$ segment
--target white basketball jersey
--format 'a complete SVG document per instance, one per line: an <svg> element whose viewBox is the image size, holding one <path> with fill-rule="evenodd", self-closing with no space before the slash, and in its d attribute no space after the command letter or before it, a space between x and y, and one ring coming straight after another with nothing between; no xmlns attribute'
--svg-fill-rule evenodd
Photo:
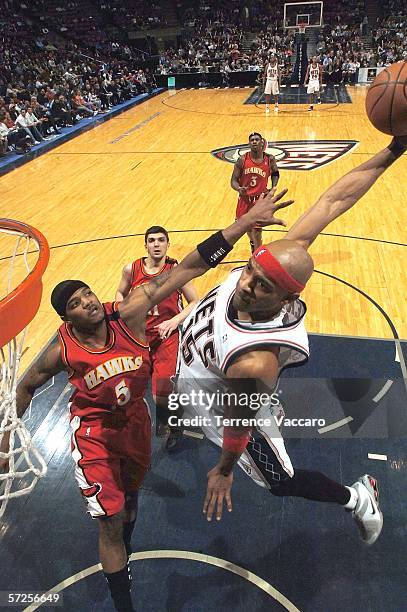
<svg viewBox="0 0 407 612"><path fill-rule="evenodd" d="M305 304L299 299L285 306L271 321L255 323L237 320L237 314L232 303L235 289L243 268L237 268L231 272L228 278L220 285L208 293L195 307L183 324L179 354L178 373L179 378L195 379L201 381L216 378L219 383L227 381L226 373L228 368L240 354L257 349L265 350L276 346L280 346L279 359L279 371L288 366L299 365L307 360L309 355L308 336L304 326Z"/></svg>
<svg viewBox="0 0 407 612"><path fill-rule="evenodd" d="M273 66L269 63L267 67L266 73L267 79L276 80L277 80L278 76L278 68L277 64Z"/></svg>
<svg viewBox="0 0 407 612"><path fill-rule="evenodd" d="M262 350L279 346L279 375L284 367L299 365L307 361L309 354L308 339L304 324L306 305L299 299L284 307L271 321L254 323L239 320L232 303L235 289L243 268L239 268L232 271L226 280L207 294L195 307L183 324L178 360L175 394L183 408L183 416L201 419L196 425L201 427L206 437L218 446L222 448L223 432L223 416L228 394L233 395L234 391L233 382L226 377L227 370L237 357L243 353L257 349ZM280 414L281 405L270 398L255 407L251 401L249 405L256 411L256 430L265 436L285 471L292 477L293 468L274 418ZM260 486L269 486L245 450L237 463Z"/></svg>
<svg viewBox="0 0 407 612"><path fill-rule="evenodd" d="M318 64L314 67L311 63L310 68L310 77L309 75L310 80L315 80L319 81L319 76L320 68Z"/></svg>

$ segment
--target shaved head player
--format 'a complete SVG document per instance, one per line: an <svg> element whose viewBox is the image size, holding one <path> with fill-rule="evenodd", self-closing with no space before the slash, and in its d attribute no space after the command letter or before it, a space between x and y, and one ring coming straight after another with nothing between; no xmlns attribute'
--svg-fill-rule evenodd
<svg viewBox="0 0 407 612"><path fill-rule="evenodd" d="M374 478L366 474L348 488L315 471L293 469L275 420L271 417L273 409L272 401L249 408L250 398L261 392L274 390L282 369L306 362L309 354L308 339L304 324L306 308L299 296L313 272L313 262L307 250L318 235L327 225L354 205L368 190L388 167L406 150L407 137L392 140L389 146L336 182L291 228L284 239L256 249L246 266L233 271L223 283L208 293L198 304L183 325L176 393L183 394L183 406L187 395L193 399L202 390L201 401L192 400L184 416L200 416L205 436L223 449L219 462L208 474L208 485L204 508L209 521L215 510L217 519L221 519L223 500L227 501L228 510L232 511L231 492L234 465L238 463L256 482L277 496L298 496L312 500L339 504L352 513L365 543L372 545L380 534L383 520L378 504L378 488ZM254 427L246 422L256 416ZM223 423L222 416L236 420Z"/></svg>
<svg viewBox="0 0 407 612"><path fill-rule="evenodd" d="M60 283L54 288L51 298L52 305L63 320L56 341L48 347L26 374L17 389L17 411L20 418L30 403L35 390L60 371L66 370L74 389L70 404L72 439L72 455L75 462L75 476L90 515L98 521L100 561L116 608L119 612L132 612L131 581L127 560L130 553L130 541L136 517L138 489L150 464L151 448L151 432L149 412L144 397L150 373L150 357L145 331L148 312L174 292L205 272L224 258L238 239L256 225L281 224L274 216L275 211L292 202L277 203L286 192L282 191L278 196L265 198L234 224L210 237L202 243L179 264L130 292L122 302L102 304L85 281L67 280ZM7 451L8 439L4 435L0 451ZM5 461L0 459L0 469L5 468Z"/></svg>

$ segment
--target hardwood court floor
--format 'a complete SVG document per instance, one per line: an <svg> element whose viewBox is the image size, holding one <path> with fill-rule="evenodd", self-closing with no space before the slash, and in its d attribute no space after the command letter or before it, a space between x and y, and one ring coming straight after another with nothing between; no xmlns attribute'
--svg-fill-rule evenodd
<svg viewBox="0 0 407 612"><path fill-rule="evenodd" d="M60 321L48 303L52 287L64 278L79 278L88 281L102 300L112 300L124 264L143 254L143 233L148 226L159 223L171 231L171 254L179 259L214 229L224 227L234 219L236 194L228 185L233 166L212 156L210 150L246 142L250 131L260 131L268 141L330 139L353 139L360 142L350 153L323 167L309 172L282 170L279 186L287 187L296 204L284 213L289 225L339 177L366 160L389 142L390 138L376 131L367 120L364 109L366 88L349 88L353 104L324 105L309 113L306 106L282 105L279 115L265 116L263 107L243 105L251 90L191 90L167 92L89 131L1 178L2 206L1 216L16 218L35 225L46 235L52 248L50 264L45 275L44 294L40 310L30 329L22 367L27 367L55 330ZM315 274L303 294L308 306L308 329L312 332L385 338L393 338L389 323L374 303L357 291L363 291L387 313L401 338L407 337L404 294L406 289L404 258L406 238L407 160L405 156L393 165L355 208L330 226L325 235L318 238L311 251L318 271L331 275ZM225 275L225 266L196 281L200 295ZM230 262L248 258L248 243L244 237L229 257ZM279 238L281 233L271 233L268 237ZM344 285L338 278L357 288Z"/></svg>

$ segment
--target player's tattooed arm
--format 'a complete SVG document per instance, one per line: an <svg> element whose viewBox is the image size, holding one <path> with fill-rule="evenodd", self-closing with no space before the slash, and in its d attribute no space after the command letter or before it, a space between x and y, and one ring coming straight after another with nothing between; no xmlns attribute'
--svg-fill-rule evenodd
<svg viewBox="0 0 407 612"><path fill-rule="evenodd" d="M370 159L352 170L337 181L320 197L316 203L301 216L287 233L284 238L297 241L306 249L311 245L316 238L325 228L330 223L355 205L374 184L377 180L393 162L405 152L407 145L407 137L399 137L393 139L389 145Z"/></svg>
<svg viewBox="0 0 407 612"><path fill-rule="evenodd" d="M55 375L66 369L62 360L61 351L58 338L55 338L52 342L25 374L23 378L17 387L16 397L17 407L17 415L21 417L29 405L36 389L40 387Z"/></svg>
<svg viewBox="0 0 407 612"><path fill-rule="evenodd" d="M149 283L135 288L119 305L119 311L126 324L140 337L144 337L145 318L151 307L161 302L174 291L183 287L191 280L204 274L210 267L208 263L218 263L220 259L218 255L220 249L220 257L228 252L223 245L227 243L228 250L233 245L248 231L257 225L263 227L269 225L285 225L284 221L274 216L276 212L292 204L293 200L280 201L288 190L284 190L277 194L272 189L270 192L259 197L255 205L244 215L221 232L222 236L217 233L199 245L200 251L196 248L191 252L175 267L157 277ZM203 255L199 252L205 251Z"/></svg>
<svg viewBox="0 0 407 612"><path fill-rule="evenodd" d="M128 263L122 270L122 276L118 288L116 292L115 299L117 302L121 302L128 294L131 288L132 264Z"/></svg>

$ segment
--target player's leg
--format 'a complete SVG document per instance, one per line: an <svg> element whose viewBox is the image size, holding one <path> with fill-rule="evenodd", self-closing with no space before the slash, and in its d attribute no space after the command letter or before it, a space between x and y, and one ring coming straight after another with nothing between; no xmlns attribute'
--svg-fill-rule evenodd
<svg viewBox="0 0 407 612"><path fill-rule="evenodd" d="M313 111L314 103L314 90L312 87L308 96L308 102L309 106L308 110L311 111Z"/></svg>
<svg viewBox="0 0 407 612"><path fill-rule="evenodd" d="M274 112L278 112L279 108L279 87L278 82L274 82L273 84L273 88L274 106Z"/></svg>
<svg viewBox="0 0 407 612"><path fill-rule="evenodd" d="M117 612L132 612L131 591L131 575L128 567L126 550L123 538L123 525L125 518L125 494L120 475L120 461L110 449L110 443L105 433L111 429L106 429L103 423L93 421L84 422L78 417L74 417L70 423L73 431L72 442L72 455L75 462L75 477L87 506L87 511L93 518L98 519L99 533L99 553L102 567Z"/></svg>
<svg viewBox="0 0 407 612"><path fill-rule="evenodd" d="M265 100L266 106L265 110L267 114L268 113L270 112L269 103L270 105L271 88L271 81L268 79L267 78L264 92L265 94Z"/></svg>
<svg viewBox="0 0 407 612"><path fill-rule="evenodd" d="M100 559L105 577L108 583L109 588L115 607L118 612L134 612L131 596L131 587L132 579L125 546L123 539L123 524L125 512L124 508L120 513L109 517L99 518L99 549Z"/></svg>
<svg viewBox="0 0 407 612"><path fill-rule="evenodd" d="M168 409L168 396L173 392L173 385L172 380L175 375L176 371L179 340L179 334L176 332L162 342L155 350L154 354L152 378L152 392L156 404L157 416L162 423L168 424L168 419L170 415L181 416ZM169 426L169 435L166 442L166 450L171 451L175 449L181 440L183 431L181 427Z"/></svg>
<svg viewBox="0 0 407 612"><path fill-rule="evenodd" d="M238 219L242 216L247 213L251 205L247 198L244 198L240 196L239 197L236 210L235 218ZM255 249L254 244L254 238L256 238L252 236L252 231L247 233L250 244L251 252L254 252ZM260 247L261 241L259 245Z"/></svg>
<svg viewBox="0 0 407 612"><path fill-rule="evenodd" d="M151 420L147 404L143 401L138 404L136 409L130 415L127 423L122 432L121 439L121 452L123 456L120 461L120 477L125 493L125 515L123 527L123 539L126 551L127 557L131 556L131 540L137 519L138 509L138 495L139 489L150 466L151 460Z"/></svg>
<svg viewBox="0 0 407 612"><path fill-rule="evenodd" d="M329 503L336 503L352 513L364 542L368 544L373 544L381 533L383 519L378 503L378 491L377 482L371 476L365 475L349 488L329 478L320 472L308 470L296 470L290 473L291 462L287 463L287 455L282 438L275 432L270 432L274 437L269 437L265 431L256 431L248 445L243 458L249 459L251 465L257 472L257 480L260 475L272 494L281 497L289 496L300 497L314 501ZM247 473L248 469L241 465Z"/></svg>

